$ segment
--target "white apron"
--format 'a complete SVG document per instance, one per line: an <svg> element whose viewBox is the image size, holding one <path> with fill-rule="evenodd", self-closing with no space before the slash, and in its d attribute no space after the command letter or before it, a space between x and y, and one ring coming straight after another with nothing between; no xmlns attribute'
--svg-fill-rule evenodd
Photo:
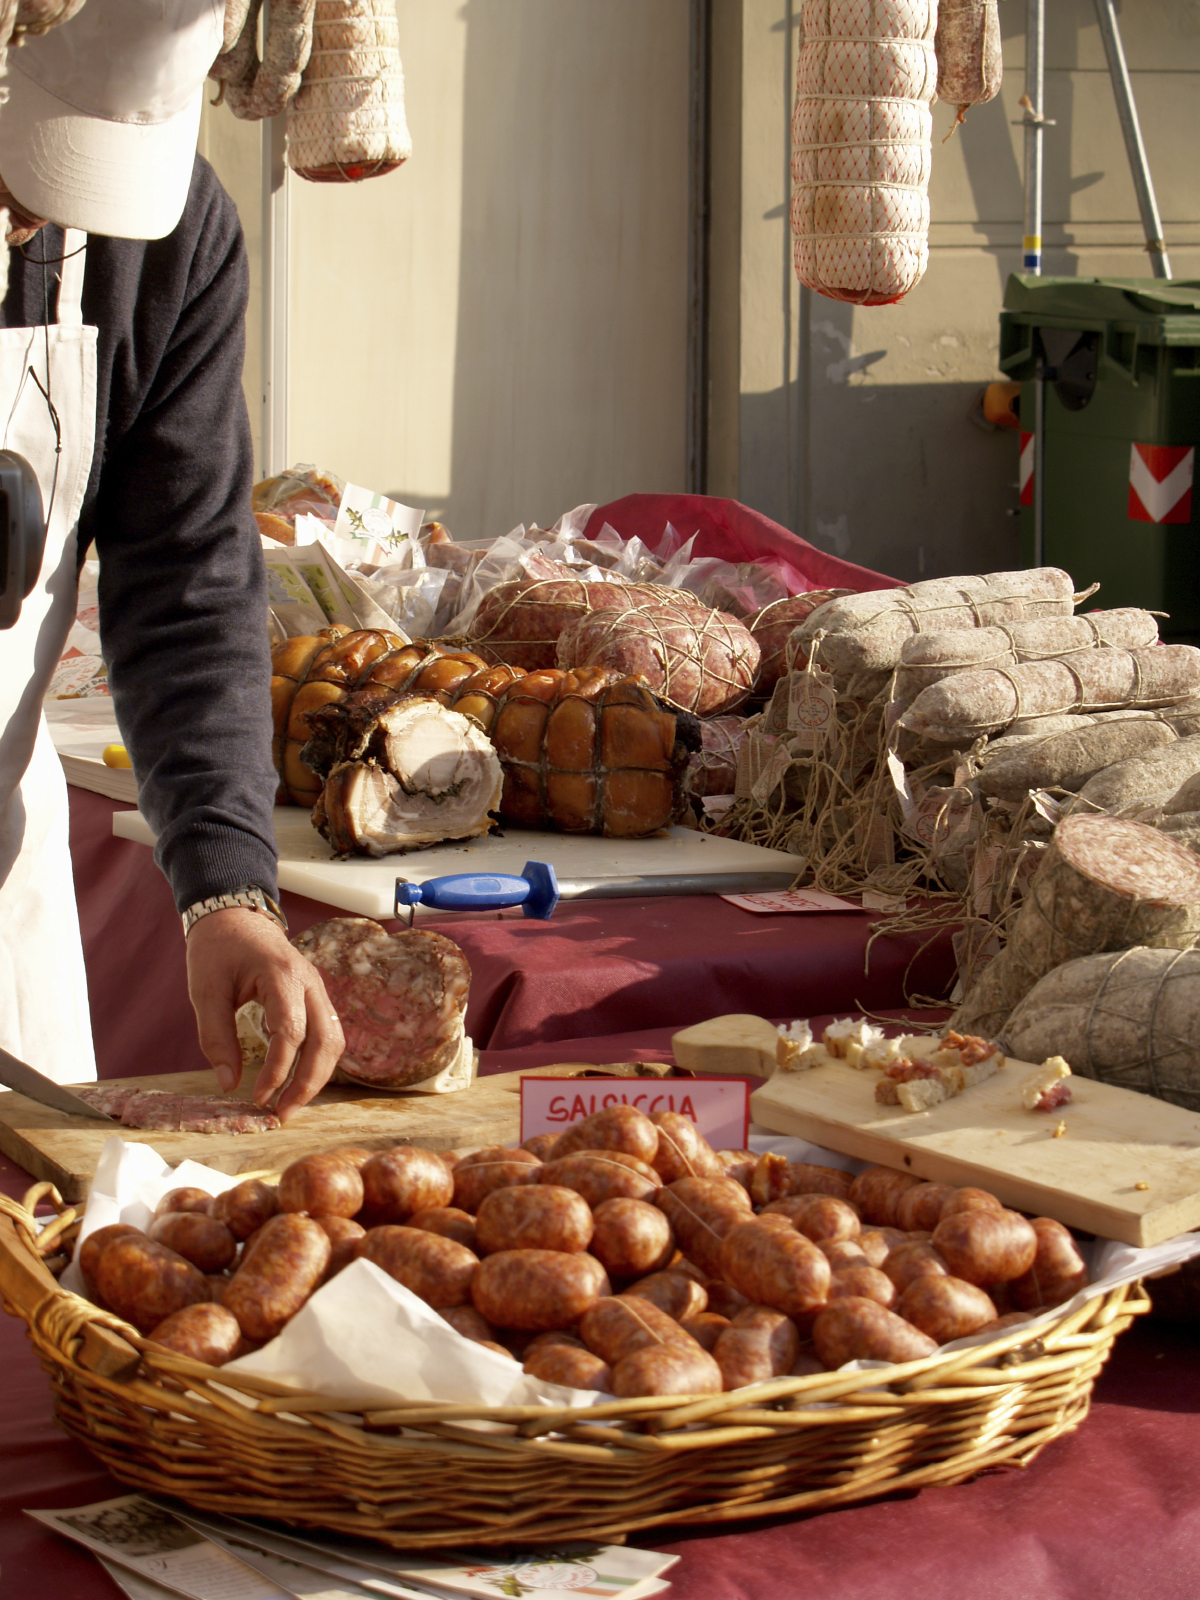
<svg viewBox="0 0 1200 1600"><path fill-rule="evenodd" d="M69 851L66 784L41 711L42 701L74 618L77 599L77 523L91 467L95 436L97 328L83 326L81 308L86 234L66 229L63 262L47 267L52 291L55 276L61 275L55 326L0 330L0 446L23 454L35 470L50 518L41 573L12 630L0 630L0 933L0 1044L37 1070L63 1084L96 1078L85 973ZM56 453L56 432L49 404L30 375L30 367L48 392L59 422L61 453Z"/></svg>

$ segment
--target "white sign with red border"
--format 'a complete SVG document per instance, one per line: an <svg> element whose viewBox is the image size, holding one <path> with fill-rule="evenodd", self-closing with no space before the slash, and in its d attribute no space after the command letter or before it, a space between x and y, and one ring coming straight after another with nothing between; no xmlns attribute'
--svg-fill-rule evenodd
<svg viewBox="0 0 1200 1600"><path fill-rule="evenodd" d="M521 1079L521 1141L538 1134L563 1132L573 1123L610 1106L621 1104L633 1105L647 1115L672 1110L690 1119L713 1148L745 1149L749 1124L749 1085L741 1078L706 1077L697 1079L561 1078L533 1077Z"/></svg>
<svg viewBox="0 0 1200 1600"><path fill-rule="evenodd" d="M1134 442L1131 446L1128 509L1128 519L1158 524L1178 524L1191 522L1195 448L1191 446L1150 445Z"/></svg>

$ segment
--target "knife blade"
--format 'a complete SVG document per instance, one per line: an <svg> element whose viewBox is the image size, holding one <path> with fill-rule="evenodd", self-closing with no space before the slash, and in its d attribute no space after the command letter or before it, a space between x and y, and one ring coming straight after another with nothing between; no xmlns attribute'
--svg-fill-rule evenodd
<svg viewBox="0 0 1200 1600"><path fill-rule="evenodd" d="M116 1119L90 1105L79 1097L0 1048L0 1083L40 1103L69 1114L103 1121L113 1126Z"/></svg>

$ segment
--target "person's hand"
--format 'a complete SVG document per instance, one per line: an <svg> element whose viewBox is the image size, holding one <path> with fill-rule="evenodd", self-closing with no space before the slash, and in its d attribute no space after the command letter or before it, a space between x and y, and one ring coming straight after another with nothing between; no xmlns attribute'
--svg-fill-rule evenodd
<svg viewBox="0 0 1200 1600"><path fill-rule="evenodd" d="M255 999L263 1006L270 1045L257 1081L254 1100L265 1107L282 1087L275 1109L282 1119L309 1101L327 1082L344 1049L343 1033L319 972L294 949L275 920L249 909L230 908L208 914L195 923L187 939L186 952L189 995L196 1014L200 1046L226 1092L236 1088L241 1078L241 1054L234 1017L240 1005Z"/></svg>

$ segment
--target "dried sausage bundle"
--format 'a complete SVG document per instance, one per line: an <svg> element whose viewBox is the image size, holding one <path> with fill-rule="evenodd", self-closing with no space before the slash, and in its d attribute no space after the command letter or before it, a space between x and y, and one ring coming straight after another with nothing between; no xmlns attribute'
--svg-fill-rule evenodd
<svg viewBox="0 0 1200 1600"><path fill-rule="evenodd" d="M804 667L808 656L801 650L797 652L789 649L789 643L798 628L818 606L854 591L836 589L823 589L783 598L765 605L747 624L760 649L760 661L755 692L760 696L769 696L780 678L790 671Z"/></svg>

